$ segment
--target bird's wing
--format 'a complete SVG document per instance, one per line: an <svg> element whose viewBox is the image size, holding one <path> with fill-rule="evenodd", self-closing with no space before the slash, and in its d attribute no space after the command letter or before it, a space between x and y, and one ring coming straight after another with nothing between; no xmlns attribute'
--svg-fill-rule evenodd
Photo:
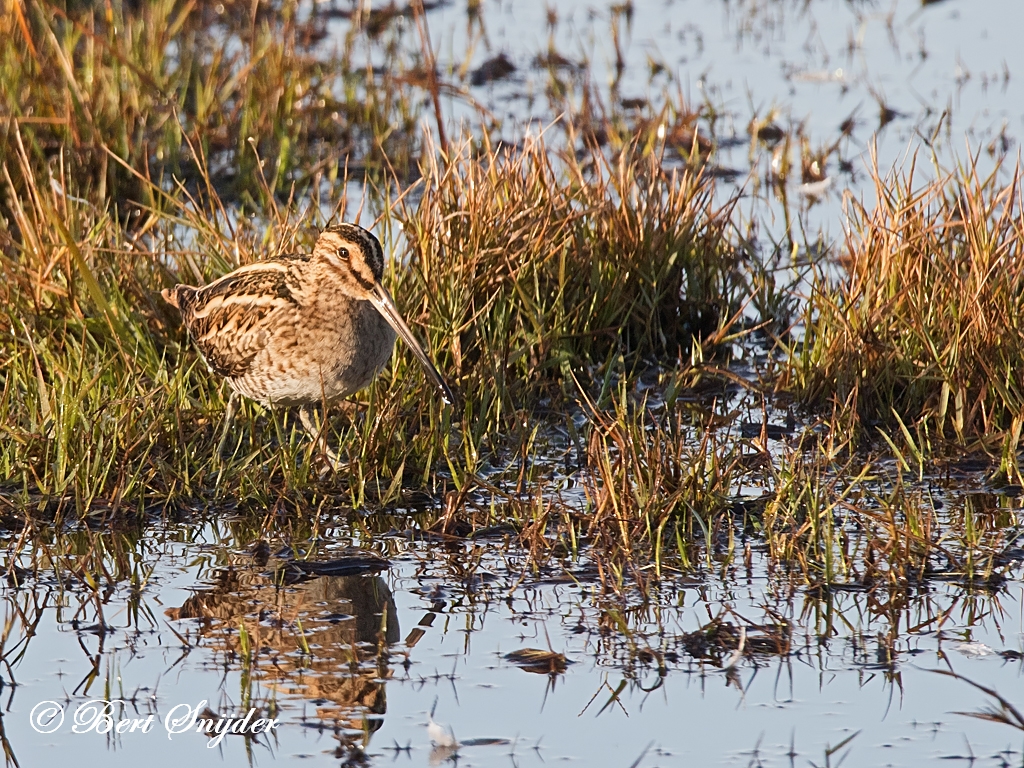
<svg viewBox="0 0 1024 768"><path fill-rule="evenodd" d="M280 323L281 316L297 307L296 291L297 285L294 272L295 261L308 260L308 255L295 255L266 260L241 268L199 289L178 285L176 299L185 324L191 338L213 371L222 376L235 378L245 374L255 357L269 342Z"/></svg>

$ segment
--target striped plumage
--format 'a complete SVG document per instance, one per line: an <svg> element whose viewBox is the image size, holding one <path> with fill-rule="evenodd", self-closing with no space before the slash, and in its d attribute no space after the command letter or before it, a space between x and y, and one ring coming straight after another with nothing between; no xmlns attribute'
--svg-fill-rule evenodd
<svg viewBox="0 0 1024 768"><path fill-rule="evenodd" d="M384 266L384 253L376 236L356 225L344 224L322 231L311 254L288 255L244 266L202 288L183 285L162 292L165 299L180 310L187 331L213 372L225 377L232 390L267 405L301 405L342 399L367 386L390 358L397 332L404 338L430 374L447 402L451 402L451 393L399 315L390 296L380 283Z"/></svg>

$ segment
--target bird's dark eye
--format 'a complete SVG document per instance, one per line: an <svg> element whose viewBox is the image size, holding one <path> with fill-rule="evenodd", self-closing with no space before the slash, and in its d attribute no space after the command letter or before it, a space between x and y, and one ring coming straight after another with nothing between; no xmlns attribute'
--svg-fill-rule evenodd
<svg viewBox="0 0 1024 768"><path fill-rule="evenodd" d="M338 252L339 257L344 260L348 260L350 255L348 249L344 247L341 247Z"/></svg>

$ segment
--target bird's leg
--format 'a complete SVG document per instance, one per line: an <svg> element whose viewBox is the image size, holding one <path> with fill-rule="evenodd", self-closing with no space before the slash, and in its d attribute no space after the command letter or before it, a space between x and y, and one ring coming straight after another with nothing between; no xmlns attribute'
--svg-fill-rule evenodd
<svg viewBox="0 0 1024 768"><path fill-rule="evenodd" d="M227 404L225 412L221 436L218 444L216 453L217 457L222 457L224 449L226 445L229 433L236 413L238 400L239 396L236 392L232 391Z"/></svg>
<svg viewBox="0 0 1024 768"><path fill-rule="evenodd" d="M337 453L328 446L325 432L315 427L309 412L306 406L302 406L299 411L300 421L303 427L315 444L322 442L322 451L327 458L332 468L336 470L340 467L341 463L340 458ZM326 424L326 417L324 421Z"/></svg>

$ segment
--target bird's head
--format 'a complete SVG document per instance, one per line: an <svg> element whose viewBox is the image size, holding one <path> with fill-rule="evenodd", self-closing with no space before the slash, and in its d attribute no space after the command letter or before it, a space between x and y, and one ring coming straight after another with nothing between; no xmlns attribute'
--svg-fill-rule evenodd
<svg viewBox="0 0 1024 768"><path fill-rule="evenodd" d="M401 316L391 296L381 283L384 267L384 254L380 242L372 233L355 224L341 224L330 227L321 233L313 249L313 258L337 277L346 293L354 298L371 302L397 334L407 343L439 390L445 402L452 404L454 400L452 393Z"/></svg>
<svg viewBox="0 0 1024 768"><path fill-rule="evenodd" d="M384 256L381 244L372 233L355 224L340 224L326 229L319 235L313 250L313 258L324 266L340 281L347 293L357 298L367 300L381 280L384 268Z"/></svg>

